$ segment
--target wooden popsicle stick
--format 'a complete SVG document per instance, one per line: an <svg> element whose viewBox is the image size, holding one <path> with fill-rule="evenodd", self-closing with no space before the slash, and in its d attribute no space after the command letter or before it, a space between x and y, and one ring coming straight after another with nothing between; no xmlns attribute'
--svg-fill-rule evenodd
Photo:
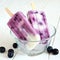
<svg viewBox="0 0 60 60"><path fill-rule="evenodd" d="M34 2L31 3L32 10L34 10L36 7Z"/></svg>
<svg viewBox="0 0 60 60"><path fill-rule="evenodd" d="M8 8L5 8L5 10L9 15L10 16L11 16L12 18L13 14Z"/></svg>

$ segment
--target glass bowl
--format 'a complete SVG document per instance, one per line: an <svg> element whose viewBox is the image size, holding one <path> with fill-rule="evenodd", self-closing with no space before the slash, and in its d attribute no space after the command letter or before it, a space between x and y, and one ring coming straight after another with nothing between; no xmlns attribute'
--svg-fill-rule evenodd
<svg viewBox="0 0 60 60"><path fill-rule="evenodd" d="M50 37L46 39L39 41L28 41L19 39L14 35L12 31L9 32L14 36L14 37L19 46L20 51L21 51L25 54L30 55L28 56L33 56L38 55L46 50L50 43L52 39L52 36L53 38L56 33L56 28L54 26L50 25L48 25L49 29ZM27 49L26 45L28 42L35 43L35 42L39 42L40 43L36 45L35 48L34 48L31 50Z"/></svg>

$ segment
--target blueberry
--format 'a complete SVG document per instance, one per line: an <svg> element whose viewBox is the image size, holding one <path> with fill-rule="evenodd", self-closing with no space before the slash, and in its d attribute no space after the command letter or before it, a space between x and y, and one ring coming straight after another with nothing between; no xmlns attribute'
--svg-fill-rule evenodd
<svg viewBox="0 0 60 60"><path fill-rule="evenodd" d="M53 49L50 45L47 49L48 54L49 53L52 53Z"/></svg>
<svg viewBox="0 0 60 60"><path fill-rule="evenodd" d="M37 24L44 25L42 24L44 23L40 22Z"/></svg>
<svg viewBox="0 0 60 60"><path fill-rule="evenodd" d="M13 25L11 28L12 29L14 29Z"/></svg>
<svg viewBox="0 0 60 60"><path fill-rule="evenodd" d="M45 17L44 12L43 12L40 14L44 17Z"/></svg>
<svg viewBox="0 0 60 60"><path fill-rule="evenodd" d="M40 35L43 35L43 33L40 33Z"/></svg>
<svg viewBox="0 0 60 60"><path fill-rule="evenodd" d="M17 48L18 46L18 44L17 43L13 43L13 48Z"/></svg>
<svg viewBox="0 0 60 60"><path fill-rule="evenodd" d="M15 16L18 16L18 14L15 14Z"/></svg>
<svg viewBox="0 0 60 60"><path fill-rule="evenodd" d="M28 19L31 24L32 24L32 22L30 18Z"/></svg>
<svg viewBox="0 0 60 60"><path fill-rule="evenodd" d="M17 19L17 17L15 17L14 20L15 22Z"/></svg>
<svg viewBox="0 0 60 60"><path fill-rule="evenodd" d="M33 18L32 18L34 22L35 20L34 16Z"/></svg>
<svg viewBox="0 0 60 60"><path fill-rule="evenodd" d="M5 51L5 47L0 47L0 53L4 53Z"/></svg>
<svg viewBox="0 0 60 60"><path fill-rule="evenodd" d="M57 55L59 52L59 50L55 48L56 49L53 49L52 53L53 55Z"/></svg>
<svg viewBox="0 0 60 60"><path fill-rule="evenodd" d="M41 12L41 15L44 15L44 12Z"/></svg>
<svg viewBox="0 0 60 60"><path fill-rule="evenodd" d="M9 49L8 52L8 57L11 58L12 58L14 54L14 50L13 49Z"/></svg>
<svg viewBox="0 0 60 60"><path fill-rule="evenodd" d="M34 13L38 13L38 11L37 11Z"/></svg>

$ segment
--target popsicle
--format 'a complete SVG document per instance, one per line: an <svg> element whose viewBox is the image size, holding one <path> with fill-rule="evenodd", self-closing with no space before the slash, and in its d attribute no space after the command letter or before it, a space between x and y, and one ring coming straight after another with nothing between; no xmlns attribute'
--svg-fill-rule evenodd
<svg viewBox="0 0 60 60"><path fill-rule="evenodd" d="M32 28L30 23L28 21L24 14L21 12L17 12L17 13L13 15L11 19L9 20L8 25L13 32L19 37L20 35L22 38L23 34L21 33L22 29L25 29L27 33L28 32L30 34L36 35L36 31ZM21 34L22 34L22 35L21 36Z"/></svg>
<svg viewBox="0 0 60 60"><path fill-rule="evenodd" d="M45 16L44 12L37 11L33 10L30 11L29 10L27 14L28 18L28 19L33 28L37 31L38 34L39 32L41 39L42 40L43 40L49 37L48 25L46 20L46 16Z"/></svg>

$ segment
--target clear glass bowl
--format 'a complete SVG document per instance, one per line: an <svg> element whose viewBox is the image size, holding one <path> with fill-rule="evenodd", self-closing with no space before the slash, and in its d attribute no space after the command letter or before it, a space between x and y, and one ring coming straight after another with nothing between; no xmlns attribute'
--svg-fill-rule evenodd
<svg viewBox="0 0 60 60"><path fill-rule="evenodd" d="M21 40L16 37L10 30L10 32L14 37L19 46L20 51L21 51L26 54L30 56L34 56L39 54L45 51L46 49L49 45L51 41L53 36L56 34L56 30L54 26L48 25L49 29L50 37L44 40L40 41L31 41ZM39 42L41 43L37 44L38 45L34 47L36 48L34 48L31 50L30 50L26 48L26 43L28 42L32 42L30 43ZM44 43L45 42L47 43Z"/></svg>

